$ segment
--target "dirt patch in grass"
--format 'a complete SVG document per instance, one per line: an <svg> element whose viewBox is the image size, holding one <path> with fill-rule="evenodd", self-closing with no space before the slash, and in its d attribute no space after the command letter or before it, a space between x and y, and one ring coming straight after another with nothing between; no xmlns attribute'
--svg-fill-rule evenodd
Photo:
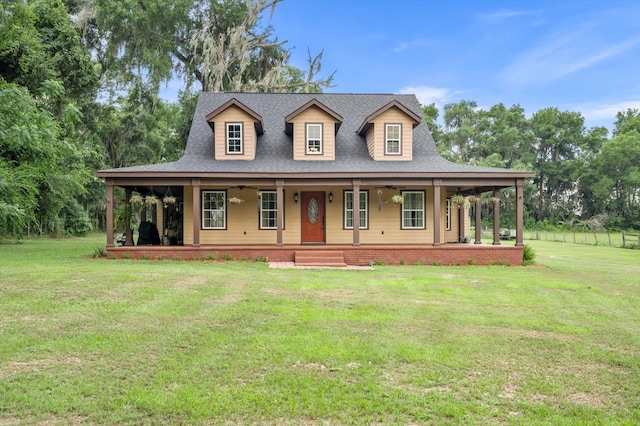
<svg viewBox="0 0 640 426"><path fill-rule="evenodd" d="M62 366L67 366L73 369L82 364L82 360L79 358L70 356L60 359L39 359L27 361L12 361L0 366L0 379L7 379L17 374L50 370Z"/></svg>

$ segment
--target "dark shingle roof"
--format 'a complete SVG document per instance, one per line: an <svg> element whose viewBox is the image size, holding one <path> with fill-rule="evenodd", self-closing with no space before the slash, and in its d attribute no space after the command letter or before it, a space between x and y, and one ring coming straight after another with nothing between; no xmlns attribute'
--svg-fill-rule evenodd
<svg viewBox="0 0 640 426"><path fill-rule="evenodd" d="M363 173L367 174L412 173L510 173L521 176L524 172L452 163L440 157L435 143L423 119L413 130L413 161L374 161L369 155L364 137L357 134L357 130L368 117L391 102L396 101L418 116L422 116L421 107L415 95L375 94L340 94L228 93L217 93L203 92L199 96L185 152L178 161L101 171L100 175L122 172L128 173L161 172L193 174L204 173L282 174L317 173ZM285 117L315 98L344 119L336 135L336 153L334 161L293 161L292 138L285 133ZM234 98L262 117L264 133L258 137L255 160L214 160L213 132L206 119L207 115Z"/></svg>

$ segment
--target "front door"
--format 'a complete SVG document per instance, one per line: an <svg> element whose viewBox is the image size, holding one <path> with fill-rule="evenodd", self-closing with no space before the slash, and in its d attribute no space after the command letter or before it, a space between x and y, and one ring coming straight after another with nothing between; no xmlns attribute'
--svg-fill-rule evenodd
<svg viewBox="0 0 640 426"><path fill-rule="evenodd" d="M325 192L302 192L301 197L302 201L301 210L302 217L301 221L302 225L302 243L325 243Z"/></svg>

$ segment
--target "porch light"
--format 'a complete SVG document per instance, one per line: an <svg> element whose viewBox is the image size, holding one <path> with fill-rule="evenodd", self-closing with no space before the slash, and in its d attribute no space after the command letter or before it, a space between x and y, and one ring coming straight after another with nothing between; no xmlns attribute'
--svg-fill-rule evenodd
<svg viewBox="0 0 640 426"><path fill-rule="evenodd" d="M293 198L294 198L294 202L297 203L298 203L298 194L299 193L295 192Z"/></svg>
<svg viewBox="0 0 640 426"><path fill-rule="evenodd" d="M330 203L332 203L333 199L333 194L331 191L328 196L329 202Z"/></svg>

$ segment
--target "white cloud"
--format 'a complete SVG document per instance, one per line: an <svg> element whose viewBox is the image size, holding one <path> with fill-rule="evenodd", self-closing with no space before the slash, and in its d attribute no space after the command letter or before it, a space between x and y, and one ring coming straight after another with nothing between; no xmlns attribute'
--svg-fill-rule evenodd
<svg viewBox="0 0 640 426"><path fill-rule="evenodd" d="M636 100L632 100L609 103L595 103L593 102L575 105L574 105L569 109L579 111L584 116L586 120L593 121L611 120L611 122L615 121L615 118L618 112L624 111L628 109L635 109L640 110L640 99Z"/></svg>
<svg viewBox="0 0 640 426"><path fill-rule="evenodd" d="M542 12L539 10L499 10L494 12L480 15L479 18L482 22L483 21L490 23L495 23L516 18L523 17L521 16L537 15Z"/></svg>
<svg viewBox="0 0 640 426"><path fill-rule="evenodd" d="M459 92L446 88L442 88L423 86L407 86L399 90L398 93L403 94L415 94L421 104L426 105L433 103L440 109L443 105L453 102L459 93Z"/></svg>
<svg viewBox="0 0 640 426"><path fill-rule="evenodd" d="M502 81L513 86L527 86L533 84L548 83L595 65L608 59L619 55L640 45L640 38L633 38L614 44L603 45L595 42L588 37L589 29L585 27L571 32L563 36L553 37L551 41L545 44L541 44L521 54L501 73Z"/></svg>
<svg viewBox="0 0 640 426"><path fill-rule="evenodd" d="M410 41L400 41L393 50L395 53L399 53L411 48L418 47L423 47L428 46L433 44L432 41L421 39Z"/></svg>

